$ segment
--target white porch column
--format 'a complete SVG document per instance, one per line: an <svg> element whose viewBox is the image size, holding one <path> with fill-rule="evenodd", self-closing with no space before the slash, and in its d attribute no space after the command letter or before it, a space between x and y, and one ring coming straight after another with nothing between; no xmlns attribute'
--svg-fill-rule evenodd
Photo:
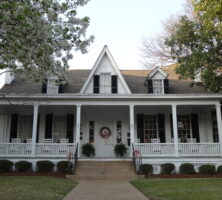
<svg viewBox="0 0 222 200"><path fill-rule="evenodd" d="M78 157L80 154L79 150L80 148L80 144L79 144L80 142L80 131L81 117L81 105L76 105L76 136L75 140L76 144L77 144L79 145L78 152Z"/></svg>
<svg viewBox="0 0 222 200"><path fill-rule="evenodd" d="M134 145L134 139L135 141L134 136L134 105L130 105L129 108L130 106L130 134L131 148L130 156L132 157L133 156L132 147L133 143Z"/></svg>
<svg viewBox="0 0 222 200"><path fill-rule="evenodd" d="M177 119L177 109L175 104L173 104L172 106L172 110L173 126L173 132L174 140L175 156L178 157L179 157L178 144L178 134Z"/></svg>
<svg viewBox="0 0 222 200"><path fill-rule="evenodd" d="M218 133L220 145L220 152L222 157L222 126L221 111L221 106L220 104L216 104L215 108L216 107L217 124L218 128Z"/></svg>
<svg viewBox="0 0 222 200"><path fill-rule="evenodd" d="M39 105L37 104L35 104L33 110L34 108L33 113L33 120L32 135L32 147L31 156L34 157L35 155L36 144L37 130L38 113L38 109Z"/></svg>

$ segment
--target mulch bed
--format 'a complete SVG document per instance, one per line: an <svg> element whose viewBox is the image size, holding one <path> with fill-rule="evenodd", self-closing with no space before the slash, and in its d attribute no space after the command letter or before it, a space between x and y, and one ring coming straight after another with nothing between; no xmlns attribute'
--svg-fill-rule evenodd
<svg viewBox="0 0 222 200"><path fill-rule="evenodd" d="M48 173L32 172L10 172L8 173L0 173L0 176L48 176L61 178L65 178L66 176L66 174L64 173Z"/></svg>
<svg viewBox="0 0 222 200"><path fill-rule="evenodd" d="M185 174L170 174L168 175L162 174L150 175L146 177L148 178L222 178L222 174L207 175L203 174L197 174L199 173L191 175Z"/></svg>

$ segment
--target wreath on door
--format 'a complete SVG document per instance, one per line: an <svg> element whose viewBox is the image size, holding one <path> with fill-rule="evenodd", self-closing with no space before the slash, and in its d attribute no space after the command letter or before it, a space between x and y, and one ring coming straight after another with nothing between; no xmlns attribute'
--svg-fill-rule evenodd
<svg viewBox="0 0 222 200"><path fill-rule="evenodd" d="M106 139L108 139L111 135L111 130L107 127L102 127L100 130L100 134L101 138Z"/></svg>

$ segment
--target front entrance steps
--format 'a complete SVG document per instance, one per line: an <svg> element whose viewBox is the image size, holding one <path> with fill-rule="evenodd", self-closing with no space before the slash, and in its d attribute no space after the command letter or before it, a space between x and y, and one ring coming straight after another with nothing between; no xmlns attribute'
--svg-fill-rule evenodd
<svg viewBox="0 0 222 200"><path fill-rule="evenodd" d="M132 161L78 161L77 167L75 175L67 175L67 179L68 178L72 180L133 180L137 178L137 175L135 174Z"/></svg>

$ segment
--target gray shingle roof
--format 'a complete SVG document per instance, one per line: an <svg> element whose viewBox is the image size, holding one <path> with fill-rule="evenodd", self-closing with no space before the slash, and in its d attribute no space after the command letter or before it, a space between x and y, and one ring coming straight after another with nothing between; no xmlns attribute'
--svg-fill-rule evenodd
<svg viewBox="0 0 222 200"><path fill-rule="evenodd" d="M20 75L16 75L14 81L9 85L5 85L0 91L0 93L28 94L37 94L41 93L41 89L42 87L41 83L36 83L29 80L23 80ZM149 72L148 70L121 70L122 74L132 93L137 94L147 94L147 88L144 84L146 77ZM66 76L67 84L64 88L64 93L79 93L91 70L70 70ZM169 77L169 94L195 94L210 93L206 91L202 86L195 86L191 87L191 81L177 80L174 78Z"/></svg>

